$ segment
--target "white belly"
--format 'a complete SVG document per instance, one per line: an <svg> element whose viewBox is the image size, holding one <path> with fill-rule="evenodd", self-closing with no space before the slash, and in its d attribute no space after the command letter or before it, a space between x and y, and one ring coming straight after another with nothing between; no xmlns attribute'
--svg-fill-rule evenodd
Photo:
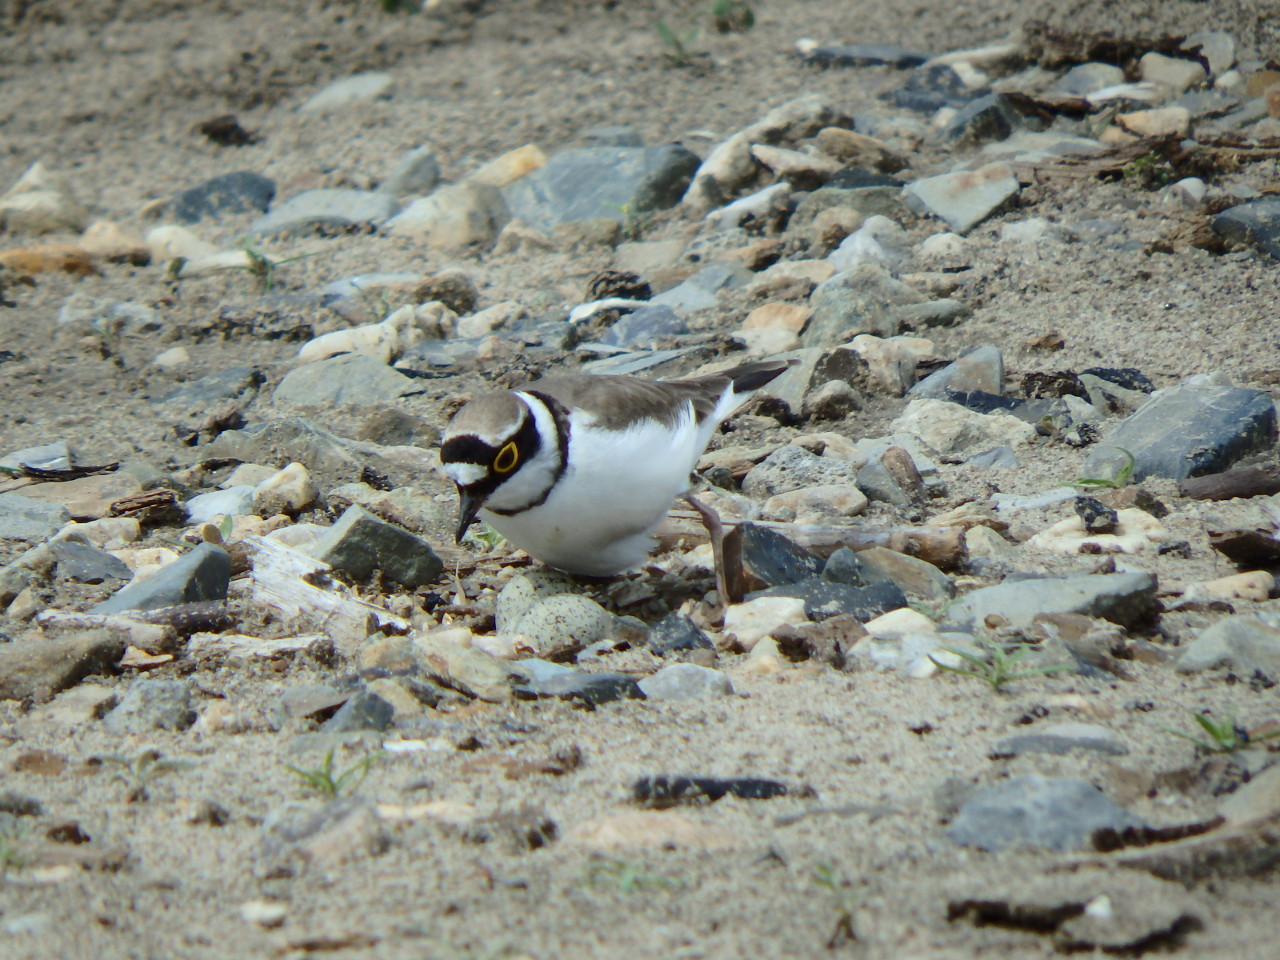
<svg viewBox="0 0 1280 960"><path fill-rule="evenodd" d="M673 500L687 489L689 476L716 425L709 421L694 428L689 421L674 429L654 421L645 421L628 431L604 431L582 422L575 414L571 420L569 465L543 504L509 517L482 510L482 517L508 540L545 564L574 573L606 577L641 564L655 545L651 533L663 519Z"/></svg>

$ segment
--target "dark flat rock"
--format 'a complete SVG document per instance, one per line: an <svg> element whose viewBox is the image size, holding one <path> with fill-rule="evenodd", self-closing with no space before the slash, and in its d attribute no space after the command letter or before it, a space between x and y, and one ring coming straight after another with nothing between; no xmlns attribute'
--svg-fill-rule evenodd
<svg viewBox="0 0 1280 960"><path fill-rule="evenodd" d="M228 214L266 211L275 197L276 183L269 178L250 171L238 171L218 176L176 195L172 203L173 214L182 222L193 224L208 218L216 218Z"/></svg>
<svg viewBox="0 0 1280 960"><path fill-rule="evenodd" d="M128 610L149 610L189 603L226 599L231 571L230 555L223 548L209 543L202 543L180 558L140 581L128 584L106 600L90 609L92 613L116 613Z"/></svg>
<svg viewBox="0 0 1280 960"><path fill-rule="evenodd" d="M1260 199L1237 205L1221 212L1212 219L1211 227L1215 233L1227 240L1253 247L1280 260L1280 199Z"/></svg>

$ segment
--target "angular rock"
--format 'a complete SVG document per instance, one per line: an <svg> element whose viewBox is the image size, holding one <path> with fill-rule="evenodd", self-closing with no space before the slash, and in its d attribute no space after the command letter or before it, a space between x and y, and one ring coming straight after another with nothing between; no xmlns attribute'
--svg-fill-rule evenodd
<svg viewBox="0 0 1280 960"><path fill-rule="evenodd" d="M1142 820L1114 802L1090 784L1079 780L1028 775L1015 778L979 791L963 804L945 833L956 844L992 851L1018 846L1042 847L1058 852L1085 850L1094 831L1105 828L1116 830L1144 826Z"/></svg>
<svg viewBox="0 0 1280 960"><path fill-rule="evenodd" d="M621 699L646 699L645 694L631 674L615 673L583 673L575 671L515 688L516 696L526 699L547 698L552 697L569 700L579 701L589 708Z"/></svg>
<svg viewBox="0 0 1280 960"><path fill-rule="evenodd" d="M711 639L688 618L677 613L672 613L649 628L649 647L656 655L665 656L674 653L698 649L714 649Z"/></svg>
<svg viewBox="0 0 1280 960"><path fill-rule="evenodd" d="M856 553L856 560L863 582L869 583L887 579L898 585L906 594L930 600L949 599L955 595L955 585L951 579L934 565L924 560L881 547L873 547ZM830 572L832 554L821 574L827 579L841 579Z"/></svg>
<svg viewBox="0 0 1280 960"><path fill-rule="evenodd" d="M982 346L971 351L919 381L907 391L907 396L912 397L948 400L951 393L967 393L978 391L999 396L1004 393L1004 369L1002 353L997 346Z"/></svg>
<svg viewBox="0 0 1280 960"><path fill-rule="evenodd" d="M216 522L222 517L248 516L254 513L253 487L244 485L236 485L223 490L213 491L195 496L183 504L188 521L192 524Z"/></svg>
<svg viewBox="0 0 1280 960"><path fill-rule="evenodd" d="M738 265L726 263L711 263L678 285L651 298L650 304L667 306L680 313L687 313L714 308L719 305L719 293L724 290L741 286L751 278L751 274Z"/></svg>
<svg viewBox="0 0 1280 960"><path fill-rule="evenodd" d="M367 406L391 402L398 398L422 392L421 384L373 358L359 354L343 354L298 367L285 376L272 394L272 401L277 404L297 406L306 405L334 406L348 404Z"/></svg>
<svg viewBox="0 0 1280 960"><path fill-rule="evenodd" d="M44 542L72 519L69 512L62 504L48 503L14 493L0 493L0 540L13 540L31 543Z"/></svg>
<svg viewBox="0 0 1280 960"><path fill-rule="evenodd" d="M321 727L321 733L345 733L364 730L385 731L393 724L395 713L391 703L370 690L360 690L346 701Z"/></svg>
<svg viewBox="0 0 1280 960"><path fill-rule="evenodd" d="M68 182L61 175L36 161L0 199L0 227L12 234L41 234L63 230L82 231L90 220L88 210L76 200Z"/></svg>
<svg viewBox="0 0 1280 960"><path fill-rule="evenodd" d="M979 97L962 107L942 131L942 137L958 145L971 145L1006 139L1019 129L1040 129L1045 125L1034 111L1028 108L1022 99L1008 94L994 93Z"/></svg>
<svg viewBox="0 0 1280 960"><path fill-rule="evenodd" d="M124 650L124 642L105 630L97 630L76 634L69 634L52 638L21 638L0 645L0 699L25 700L43 700L78 683L87 676L111 673Z"/></svg>
<svg viewBox="0 0 1280 960"><path fill-rule="evenodd" d="M790 597L803 600L806 616L811 620L820 621L844 614L850 615L860 621L870 620L887 612L908 606L908 600L899 586L891 581L883 580L864 586L853 586L817 576L787 584L748 594L748 601L764 598Z"/></svg>
<svg viewBox="0 0 1280 960"><path fill-rule="evenodd" d="M696 700L713 699L734 694L732 682L720 671L687 663L677 663L666 667L638 682L639 687L649 700Z"/></svg>
<svg viewBox="0 0 1280 960"><path fill-rule="evenodd" d="M131 582L106 600L92 607L90 613L116 613L129 610L150 610L182 604L226 599L231 573L230 555L223 548L209 543L202 543L183 556L143 579Z"/></svg>
<svg viewBox="0 0 1280 960"><path fill-rule="evenodd" d="M464 181L439 188L429 195L415 201L388 222L385 229L392 234L416 239L432 247L448 251L461 251L473 245L491 243L510 218L510 212L500 190L493 185L474 181Z"/></svg>
<svg viewBox="0 0 1280 960"><path fill-rule="evenodd" d="M395 199L382 192L347 188L325 188L306 191L291 198L278 205L267 214L251 223L248 230L251 234L264 237L299 234L318 228L338 230L370 225L379 225L394 215L399 206Z"/></svg>
<svg viewBox="0 0 1280 960"><path fill-rule="evenodd" d="M873 214L866 219L862 226L845 238L827 258L829 263L838 271L848 271L862 261L897 266L905 260L910 244L906 233L896 222L878 214Z"/></svg>
<svg viewBox="0 0 1280 960"><path fill-rule="evenodd" d="M1123 69L1112 64L1097 62L1089 62L1076 65L1046 89L1046 93L1082 97L1100 90L1123 83L1125 78Z"/></svg>
<svg viewBox="0 0 1280 960"><path fill-rule="evenodd" d="M1161 84L1177 95L1192 86L1204 82L1206 78L1205 68L1195 60L1170 57L1151 51L1141 57L1138 66L1141 78L1144 82Z"/></svg>
<svg viewBox="0 0 1280 960"><path fill-rule="evenodd" d="M1245 456L1271 448L1276 439L1277 420L1274 402L1268 394L1259 390L1187 383L1160 391L1095 447L1086 460L1084 470L1086 477L1114 478L1133 458L1132 477L1136 482L1150 476L1181 479L1224 471Z"/></svg>
<svg viewBox="0 0 1280 960"><path fill-rule="evenodd" d="M50 545L57 562L58 576L84 583L100 583L106 580L130 580L134 574L129 567L113 555L88 544L72 540L63 540Z"/></svg>
<svg viewBox="0 0 1280 960"><path fill-rule="evenodd" d="M1256 672L1273 679L1280 679L1280 626L1273 615L1235 615L1218 620L1187 645L1176 662L1176 670L1180 673L1194 673L1225 667L1240 676L1253 676Z"/></svg>
<svg viewBox="0 0 1280 960"><path fill-rule="evenodd" d="M742 482L742 490L748 497L763 498L822 484L854 483L855 471L847 462L832 457L820 457L800 447L788 445L777 450L751 469Z"/></svg>
<svg viewBox="0 0 1280 960"><path fill-rule="evenodd" d="M1029 442L1037 435L1033 426L1009 414L980 414L948 401L929 399L918 399L910 402L901 416L890 425L893 431L916 437L930 448L941 454L961 455L979 452L1003 445L1015 446Z"/></svg>
<svg viewBox="0 0 1280 960"><path fill-rule="evenodd" d="M217 218L223 215L254 211L265 212L275 198L276 184L272 179L250 171L238 171L215 177L176 195L172 202L172 214L184 223L193 224L207 218Z"/></svg>
<svg viewBox="0 0 1280 960"><path fill-rule="evenodd" d="M1011 626L1025 626L1041 613L1076 613L1109 620L1124 626L1135 626L1150 618L1155 609L1156 577L1146 571L1110 574L1091 574L1063 577L1049 577L1010 581L973 591L950 605L946 612L948 622L963 625L982 624L988 616L997 616Z"/></svg>
<svg viewBox="0 0 1280 960"><path fill-rule="evenodd" d="M262 373L254 367L240 366L211 373L180 386L153 402L178 405L198 409L206 407L220 400L237 398L259 385L263 379Z"/></svg>
<svg viewBox="0 0 1280 960"><path fill-rule="evenodd" d="M678 145L664 145L651 147L586 147L564 150L552 156L543 167L503 188L503 196L513 216L545 231L561 223L608 217L624 223L637 215L674 206L686 190L700 162L698 156Z"/></svg>
<svg viewBox="0 0 1280 960"><path fill-rule="evenodd" d="M924 302L926 296L895 279L879 263L861 262L847 272L839 273L816 288L810 299L813 315L801 341L806 346L827 346L846 342L860 334L873 334L880 337L889 337L899 333L900 321L896 307Z"/></svg>
<svg viewBox="0 0 1280 960"><path fill-rule="evenodd" d="M192 704L191 690L187 683L180 681L148 680L135 680L126 690L118 705L103 719L103 726L110 732L117 734L144 735L157 730L182 731L191 726L198 717Z"/></svg>
<svg viewBox="0 0 1280 960"><path fill-rule="evenodd" d="M689 333L688 325L671 307L659 304L647 304L624 315L596 339L601 343L637 349L655 349L657 338Z"/></svg>
<svg viewBox="0 0 1280 960"><path fill-rule="evenodd" d="M1019 181L1012 167L1005 162L996 162L971 171L961 171L917 180L905 188L906 203L918 212L931 214L943 220L957 233L964 234L995 212L1020 191Z"/></svg>
<svg viewBox="0 0 1280 960"><path fill-rule="evenodd" d="M932 114L943 107L962 108L972 97L962 78L952 67L942 64L932 64L915 68L902 85L881 96L896 106L919 113Z"/></svg>
<svg viewBox="0 0 1280 960"><path fill-rule="evenodd" d="M410 589L416 588L435 581L443 570L443 563L426 541L403 529L378 518L361 507L354 505L347 509L339 519L311 549L311 554L318 559L360 580L367 579L376 568L386 577Z"/></svg>
<svg viewBox="0 0 1280 960"><path fill-rule="evenodd" d="M731 543L736 544L740 553L743 571L754 584L752 589L792 583L815 576L822 570L824 561L815 554L793 543L781 533L755 523L743 523L737 525L726 537L726 548Z"/></svg>
<svg viewBox="0 0 1280 960"><path fill-rule="evenodd" d="M1215 233L1229 241L1253 247L1268 254L1275 259L1280 260L1280 199L1260 199L1230 207L1215 216L1211 222L1211 227Z"/></svg>
<svg viewBox="0 0 1280 960"><path fill-rule="evenodd" d="M0 468L17 469L25 466L44 469L62 470L69 469L72 465L72 457L67 445L63 440L14 451L0 458ZM0 494L1 498L9 494Z"/></svg>

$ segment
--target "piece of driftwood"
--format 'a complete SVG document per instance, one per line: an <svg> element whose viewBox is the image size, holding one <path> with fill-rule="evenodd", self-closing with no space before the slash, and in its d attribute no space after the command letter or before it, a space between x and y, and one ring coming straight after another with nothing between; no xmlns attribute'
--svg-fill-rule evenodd
<svg viewBox="0 0 1280 960"><path fill-rule="evenodd" d="M1182 496L1200 500L1222 500L1272 495L1280 492L1280 463L1268 463L1241 467L1218 473L1186 479L1179 484L1179 492Z"/></svg>
<svg viewBox="0 0 1280 960"><path fill-rule="evenodd" d="M1235 563L1242 565L1268 565L1280 559L1280 537L1273 528L1238 529L1222 531L1208 531L1210 546Z"/></svg>
<svg viewBox="0 0 1280 960"><path fill-rule="evenodd" d="M306 653L323 655L331 646L328 636L316 633L269 639L240 634L223 634L199 633L192 637L187 648L188 655L200 657L218 655L234 660L285 659Z"/></svg>
<svg viewBox="0 0 1280 960"><path fill-rule="evenodd" d="M243 588L251 602L269 607L287 621L292 620L312 631L324 633L337 644L348 648L379 629L406 634L411 626L409 622L372 603L356 597L349 588L328 576L329 565L272 540L251 535L242 541L252 562L247 587Z"/></svg>

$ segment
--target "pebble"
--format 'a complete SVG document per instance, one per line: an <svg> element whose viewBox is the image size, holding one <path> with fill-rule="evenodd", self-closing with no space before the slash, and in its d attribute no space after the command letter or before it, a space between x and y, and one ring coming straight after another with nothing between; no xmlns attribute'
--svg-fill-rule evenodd
<svg viewBox="0 0 1280 960"><path fill-rule="evenodd" d="M189 523L196 525L207 523L218 523L221 518L248 515L254 513L254 487L245 485L237 485L221 490L213 491L195 496L186 501L183 505Z"/></svg>
<svg viewBox="0 0 1280 960"><path fill-rule="evenodd" d="M801 342L808 347L827 346L847 342L859 334L871 334L882 337L890 337L900 332L900 318L896 310L902 306L920 303L927 299L923 294L896 279L880 264L862 261L849 270L838 273L815 289L809 301L813 316Z"/></svg>
<svg viewBox="0 0 1280 960"><path fill-rule="evenodd" d="M861 515L866 509L869 503L867 496L852 483L818 484L772 496L762 505L762 515L766 518L801 523L820 523L843 520Z"/></svg>
<svg viewBox="0 0 1280 960"><path fill-rule="evenodd" d="M634 677L623 673L583 673L574 671L567 674L561 674L517 688L517 695L527 698L555 698L580 701L590 708L622 699L647 699Z"/></svg>
<svg viewBox="0 0 1280 960"><path fill-rule="evenodd" d="M1223 31L1201 30L1191 34L1183 41L1181 49L1197 55L1208 63L1210 75L1220 77L1236 63L1236 42L1232 35Z"/></svg>
<svg viewBox="0 0 1280 960"><path fill-rule="evenodd" d="M295 516L316 501L318 492L306 468L300 463L294 462L257 484L252 493L252 512L264 517L280 514Z"/></svg>
<svg viewBox="0 0 1280 960"><path fill-rule="evenodd" d="M183 731L196 722L197 714L192 705L191 688L184 681L150 680L136 680L128 686L116 707L105 716L102 724L110 733L119 734L144 735L156 730Z"/></svg>
<svg viewBox="0 0 1280 960"><path fill-rule="evenodd" d="M222 400L231 400L241 398L257 387L263 381L263 375L256 367L238 366L214 372L183 384L156 399L156 403L180 405L199 410Z"/></svg>
<svg viewBox="0 0 1280 960"><path fill-rule="evenodd" d="M967 393L976 391L999 396L1004 394L1004 366L1002 352L996 346L984 346L973 349L956 360L919 381L907 392L907 396L912 397L946 400L951 393Z"/></svg>
<svg viewBox="0 0 1280 960"><path fill-rule="evenodd" d="M50 546L57 563L58 576L78 582L87 583L101 583L108 580L129 580L134 576L129 567L113 555L88 544L72 540L55 541Z"/></svg>
<svg viewBox="0 0 1280 960"><path fill-rule="evenodd" d="M1276 260L1280 260L1280 200L1260 199L1231 207L1214 216L1210 223L1214 232L1228 241L1249 246L1268 254Z"/></svg>
<svg viewBox="0 0 1280 960"><path fill-rule="evenodd" d="M648 646L655 654L662 656L694 650L711 650L715 647L705 633L689 618L678 613L671 613L649 628Z"/></svg>
<svg viewBox="0 0 1280 960"><path fill-rule="evenodd" d="M838 271L847 271L860 262L869 261L891 265L901 264L905 260L909 247L909 241L905 232L897 223L884 216L876 214L867 218L860 228L845 238L826 260Z"/></svg>
<svg viewBox="0 0 1280 960"><path fill-rule="evenodd" d="M131 610L151 610L188 603L226 599L231 572L231 561L226 549L209 543L201 543L186 554L144 578L137 577L106 600L92 607L89 612L98 614L115 613Z"/></svg>
<svg viewBox="0 0 1280 960"><path fill-rule="evenodd" d="M422 307L407 306L397 309L381 322L328 332L306 342L298 351L298 359L303 362L315 362L341 354L357 354L373 358L384 365L397 359L416 342L440 331L443 325L452 322L452 312L438 303L435 310L426 310Z"/></svg>
<svg viewBox="0 0 1280 960"><path fill-rule="evenodd" d="M298 109L300 113L319 114L333 113L373 101L390 97L395 83L390 73L379 71L371 71L356 74L333 82L306 100Z"/></svg>
<svg viewBox="0 0 1280 960"><path fill-rule="evenodd" d="M346 701L320 728L321 733L346 733L365 730L384 731L393 725L395 711L391 703L371 690L359 690Z"/></svg>
<svg viewBox="0 0 1280 960"><path fill-rule="evenodd" d="M1149 618L1155 611L1156 577L1146 571L1109 574L1089 574L1061 577L1040 577L1006 582L972 591L950 605L946 612L947 622L964 625L981 624L989 617L998 616L1011 626L1025 626L1041 613L1075 613L1106 619L1124 626L1133 626Z"/></svg>
<svg viewBox="0 0 1280 960"><path fill-rule="evenodd" d="M808 621L804 600L796 597L778 596L767 596L728 606L724 620L724 633L733 634L742 649L749 651L776 628L785 624L795 626Z"/></svg>
<svg viewBox="0 0 1280 960"><path fill-rule="evenodd" d="M647 698L653 700L703 700L732 695L734 691L731 681L720 671L687 663L676 663L666 667L638 682L639 686Z"/></svg>
<svg viewBox="0 0 1280 960"><path fill-rule="evenodd" d="M269 178L250 171L238 171L218 176L176 195L171 202L171 209L174 216L184 223L193 224L209 218L219 218L225 215L252 212L264 213L275 199L276 183Z"/></svg>
<svg viewBox="0 0 1280 960"><path fill-rule="evenodd" d="M177 370L187 366L191 363L191 357L188 351L182 346L177 346L161 352L152 359L152 364L167 370Z"/></svg>
<svg viewBox="0 0 1280 960"><path fill-rule="evenodd" d="M1204 67L1198 61L1170 57L1151 51L1141 57L1138 64L1138 69L1141 79L1145 82L1158 84L1168 89L1174 95L1180 94L1190 87L1204 82L1207 78Z"/></svg>
<svg viewBox="0 0 1280 960"><path fill-rule="evenodd" d="M429 145L424 145L406 154L379 187L381 191L398 200L403 198L423 196L431 192L439 183L441 174L435 148Z"/></svg>
<svg viewBox="0 0 1280 960"><path fill-rule="evenodd" d="M1144 510L1131 508L1117 511L1114 530L1102 533L1091 532L1080 516L1069 517L1052 525L1025 542L1026 548L1064 554L1130 554L1154 551L1169 538L1164 524Z"/></svg>
<svg viewBox="0 0 1280 960"><path fill-rule="evenodd" d="M856 556L865 581L889 580L896 584L906 595L922 598L930 601L948 599L955 595L955 586L952 579L928 561L881 547L873 547L859 552Z"/></svg>
<svg viewBox="0 0 1280 960"><path fill-rule="evenodd" d="M586 147L566 149L549 157L544 166L504 186L503 195L512 215L539 229L547 230L562 223L608 217L623 223L648 212L669 208L677 203L686 190L700 162L696 154L675 144L649 147Z"/></svg>
<svg viewBox="0 0 1280 960"><path fill-rule="evenodd" d="M859 334L850 342L849 347L867 363L871 383L890 396L903 396L915 382L915 371L919 361L931 356L934 350L933 342L927 339L907 336L884 338L876 337L869 334Z"/></svg>
<svg viewBox="0 0 1280 960"><path fill-rule="evenodd" d="M1031 753L1065 754L1077 749L1117 756L1130 753L1122 739L1113 731L1100 725L1077 722L1065 722L1034 729L1029 732L1004 738L996 744L995 754L1016 756Z"/></svg>
<svg viewBox="0 0 1280 960"><path fill-rule="evenodd" d="M663 305L671 308L681 315L718 307L720 302L719 294L723 291L744 286L752 277L749 271L736 264L721 262L708 265L678 285L654 296L648 303L655 305Z"/></svg>
<svg viewBox="0 0 1280 960"><path fill-rule="evenodd" d="M391 403L398 398L421 393L423 388L420 382L402 374L374 358L360 354L342 354L304 365L292 370L279 382L272 395L272 403L287 406L304 406L309 405L327 407L349 405L365 407Z"/></svg>
<svg viewBox="0 0 1280 960"><path fill-rule="evenodd" d="M1171 136L1185 137L1189 134L1191 123L1191 113L1184 107L1174 106L1124 113L1115 116L1116 122L1123 131L1145 138L1155 138Z"/></svg>
<svg viewBox="0 0 1280 960"><path fill-rule="evenodd" d="M1153 476L1180 479L1223 471L1246 456L1269 449L1276 440L1276 407L1267 393L1257 390L1190 382L1160 391L1096 445L1084 463L1084 476L1110 478L1127 465L1129 458L1122 450L1133 456L1133 481Z"/></svg>
<svg viewBox="0 0 1280 960"><path fill-rule="evenodd" d="M824 183L841 170L842 166L839 162L821 153L807 152L763 144L752 144L751 155L760 163L796 189L811 189Z"/></svg>
<svg viewBox="0 0 1280 960"><path fill-rule="evenodd" d="M768 597L788 597L802 599L808 620L820 621L844 614L850 615L861 621L866 621L889 611L907 606L908 600L898 585L888 580L877 581L864 586L855 586L831 581L820 576L814 576L792 583L779 585L749 595L748 599Z"/></svg>
<svg viewBox="0 0 1280 960"><path fill-rule="evenodd" d="M536 144L526 144L491 159L466 178L468 182L499 187L503 187L543 167L547 161L545 154Z"/></svg>
<svg viewBox="0 0 1280 960"><path fill-rule="evenodd" d="M368 578L376 569L385 577L411 590L435 581L443 571L443 562L426 541L399 527L380 519L359 506L353 505L346 510L339 519L308 552L317 559L360 580Z"/></svg>
<svg viewBox="0 0 1280 960"><path fill-rule="evenodd" d="M904 193L907 204L920 213L928 213L943 220L957 233L965 234L999 209L1019 193L1020 188L1017 176L1009 163L996 162L971 171L960 171L917 180L907 186Z"/></svg>
<svg viewBox="0 0 1280 960"><path fill-rule="evenodd" d="M991 93L977 98L962 106L941 131L942 138L959 146L970 146L1009 138L1016 130L1043 126L1033 112L1023 109L1018 99L1004 93Z"/></svg>
<svg viewBox="0 0 1280 960"><path fill-rule="evenodd" d="M1106 88L1122 84L1126 78L1123 69L1112 64L1097 62L1089 62L1075 65L1045 90L1047 94L1074 96L1085 96Z"/></svg>
<svg viewBox="0 0 1280 960"><path fill-rule="evenodd" d="M855 471L849 464L833 458L818 456L799 447L788 445L772 453L748 472L742 482L742 492L750 497L760 499L819 485L847 483L852 486L855 481Z"/></svg>
<svg viewBox="0 0 1280 960"><path fill-rule="evenodd" d="M1269 599L1276 586L1274 576L1266 571L1259 570L1240 573L1189 585L1183 592L1183 598L1187 600L1221 600L1225 601L1240 600L1255 602L1262 602Z"/></svg>
<svg viewBox="0 0 1280 960"><path fill-rule="evenodd" d="M1188 674L1226 667L1241 676L1250 676L1259 670L1265 677L1280 678L1280 630L1273 615L1232 615L1213 623L1188 644L1176 662L1176 672Z"/></svg>
<svg viewBox="0 0 1280 960"><path fill-rule="evenodd" d="M1036 436L1035 428L1021 419L1005 413L991 414L978 413L947 401L932 399L917 399L910 402L899 417L890 424L890 430L916 437L930 448L944 455L961 455L979 452L1003 445L1014 447L1031 442Z"/></svg>
<svg viewBox="0 0 1280 960"><path fill-rule="evenodd" d="M971 98L966 84L958 72L949 65L926 63L912 71L901 86L881 96L895 106L915 112L932 115L943 107L960 108Z"/></svg>
<svg viewBox="0 0 1280 960"><path fill-rule="evenodd" d="M395 199L382 192L347 188L327 188L304 191L277 205L268 213L252 222L247 229L250 234L265 237L302 234L318 227L334 230L343 230L355 227L383 224L397 212L398 205Z"/></svg>
<svg viewBox="0 0 1280 960"><path fill-rule="evenodd" d="M309 803L294 802L286 803L268 813L262 824L262 840L256 855L258 874L264 876L296 871L299 863L324 870L359 861L381 854L389 848L391 841L373 803L364 797L355 796L336 799L319 806Z"/></svg>
<svg viewBox="0 0 1280 960"><path fill-rule="evenodd" d="M386 232L421 242L440 250L454 252L492 242L512 215L498 187L482 182L465 181L441 187L429 195L416 200L386 223Z"/></svg>
<svg viewBox="0 0 1280 960"><path fill-rule="evenodd" d="M9 233L37 235L65 230L82 231L89 222L89 211L77 201L66 178L37 161L0 198L0 226Z"/></svg>
<svg viewBox="0 0 1280 960"><path fill-rule="evenodd" d="M57 503L50 503L13 493L0 493L0 539L36 543L45 541L71 520L71 515L67 508Z"/></svg>
<svg viewBox="0 0 1280 960"><path fill-rule="evenodd" d="M671 307L660 304L648 303L625 314L597 338L599 343L636 349L655 349L658 338L689 333L689 326Z"/></svg>
<svg viewBox="0 0 1280 960"><path fill-rule="evenodd" d="M723 850L740 844L738 836L724 826L702 823L677 812L640 810L605 814L575 823L569 828L563 841L566 845L607 852L643 850Z"/></svg>
<svg viewBox="0 0 1280 960"><path fill-rule="evenodd" d="M80 247L91 256L114 262L126 263L137 266L144 266L150 263L151 255L146 243L140 236L112 221L100 220L92 223L84 230L78 242Z"/></svg>
<svg viewBox="0 0 1280 960"><path fill-rule="evenodd" d="M1115 803L1088 782L1027 774L978 791L963 804L945 834L956 844L992 851L1022 845L1047 848L1056 852L1085 850L1094 831L1104 828L1119 830L1144 827L1141 819Z"/></svg>
<svg viewBox="0 0 1280 960"><path fill-rule="evenodd" d="M824 66L850 67L883 65L899 69L906 69L919 66L929 60L929 55L898 46L886 44L834 44L820 45L810 40L799 40L796 45L799 53L806 61Z"/></svg>
<svg viewBox="0 0 1280 960"><path fill-rule="evenodd" d="M124 643L105 630L94 630L81 633L35 639L16 638L13 642L0 644L0 699L45 701L53 695L74 686L87 676L115 673L117 663L124 650Z"/></svg>

